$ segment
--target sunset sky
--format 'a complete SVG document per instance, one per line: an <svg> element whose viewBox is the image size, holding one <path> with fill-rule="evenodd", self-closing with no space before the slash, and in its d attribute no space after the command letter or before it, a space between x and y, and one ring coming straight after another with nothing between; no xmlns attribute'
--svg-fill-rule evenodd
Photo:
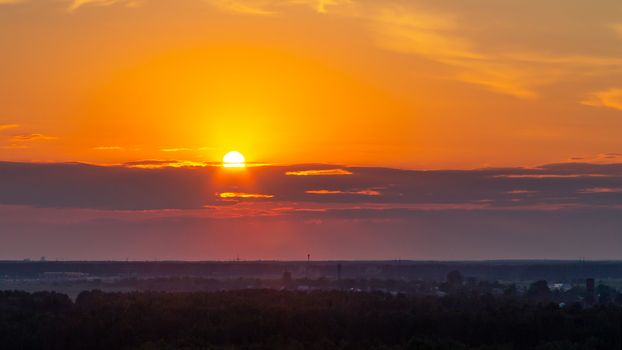
<svg viewBox="0 0 622 350"><path fill-rule="evenodd" d="M619 0L470 1L430 0L0 0L0 259L36 258L85 259L301 259L309 252L318 259L490 259L494 258L601 259L622 258L622 4ZM221 168L222 156L233 149L244 154L247 168Z"/></svg>

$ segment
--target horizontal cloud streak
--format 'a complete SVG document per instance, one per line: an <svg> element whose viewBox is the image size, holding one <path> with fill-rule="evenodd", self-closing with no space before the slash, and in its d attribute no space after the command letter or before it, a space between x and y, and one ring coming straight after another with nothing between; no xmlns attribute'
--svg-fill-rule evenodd
<svg viewBox="0 0 622 350"><path fill-rule="evenodd" d="M73 12L84 6L106 6L116 4L124 4L131 7L137 5L138 1L134 0L72 0L70 5L68 8L68 12Z"/></svg>
<svg viewBox="0 0 622 350"><path fill-rule="evenodd" d="M92 148L95 150L104 150L102 151L111 150L124 150L124 147L118 146L100 146Z"/></svg>
<svg viewBox="0 0 622 350"><path fill-rule="evenodd" d="M19 142L40 141L54 140L58 139L58 137L41 134L37 133L32 133L34 134L27 134L15 135L11 136L10 140L14 142Z"/></svg>
<svg viewBox="0 0 622 350"><path fill-rule="evenodd" d="M10 129L16 128L20 125L16 124L0 124L0 131Z"/></svg>
<svg viewBox="0 0 622 350"><path fill-rule="evenodd" d="M567 163L547 165L536 168L500 168L496 169L419 171L384 168L356 167L343 168L352 175L344 176L288 176L289 171L335 169L327 165L308 166L263 166L247 168L240 173L214 166L173 161L151 161L123 166L98 166L82 164L56 164L0 163L0 204L45 207L64 207L119 210L196 209L225 205L222 199L250 200L259 198L283 207L280 203L294 203L298 209L317 204L321 207L339 203L357 206L383 205L383 209L414 206L413 209L439 206L516 210L547 208L613 208L622 206L622 192L615 190L622 188L622 164Z"/></svg>
<svg viewBox="0 0 622 350"><path fill-rule="evenodd" d="M290 171L286 172L286 175L295 176L320 176L343 175L351 175L351 172L343 169L322 169L318 170L310 170L294 171Z"/></svg>
<svg viewBox="0 0 622 350"><path fill-rule="evenodd" d="M322 189L324 190L308 190L304 192L308 194L325 195L346 194L353 195L376 196L380 195L380 192L376 190L371 189L361 190L350 191L334 190L328 190Z"/></svg>
<svg viewBox="0 0 622 350"><path fill-rule="evenodd" d="M219 193L219 197L221 198L228 199L233 199L237 198L244 199L265 199L272 198L275 196L273 195L264 194L252 193L230 192L222 192L224 193Z"/></svg>
<svg viewBox="0 0 622 350"><path fill-rule="evenodd" d="M622 110L622 88L613 88L607 90L595 92L591 94L587 100L582 101L582 104L595 107L605 107L620 110Z"/></svg>

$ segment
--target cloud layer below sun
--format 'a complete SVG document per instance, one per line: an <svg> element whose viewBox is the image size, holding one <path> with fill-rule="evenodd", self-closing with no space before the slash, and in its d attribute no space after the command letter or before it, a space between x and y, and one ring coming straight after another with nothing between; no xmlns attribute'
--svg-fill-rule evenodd
<svg viewBox="0 0 622 350"><path fill-rule="evenodd" d="M320 209L324 212L347 209L352 213L360 209L363 215L376 211L384 215L394 212L399 214L422 210L511 210L622 209L622 165L618 163L562 163L530 168L490 168L475 170L448 170L422 171L385 168L349 167L339 168L328 165L261 166L238 171L211 165L148 161L135 162L122 166L96 166L84 164L56 164L0 163L0 205L111 210L204 210L208 213L215 209L219 214L232 213L239 214L236 208L257 208L258 212L248 211L249 216L270 212L270 215L293 214L306 209ZM622 158L620 155L609 155L613 160ZM282 208L295 207L291 212Z"/></svg>
<svg viewBox="0 0 622 350"><path fill-rule="evenodd" d="M405 0L0 0L0 231L0 258L20 258L38 256L85 259L163 259L300 258L311 252L316 259L357 259L622 258L622 167L622 7L619 0L585 1ZM216 166L232 148L241 151L254 166L233 173Z"/></svg>
<svg viewBox="0 0 622 350"><path fill-rule="evenodd" d="M546 165L535 168L496 168L473 170L412 171L386 168L346 167L319 165L270 166L248 168L241 172L203 164L183 167L137 168L137 164L107 167L79 164L0 163L0 239L0 253L6 260L45 255L50 258L79 259L227 259L238 256L244 259L300 259L310 252L314 259L543 259L620 259L622 222L622 164L567 163ZM612 153L609 159L621 157ZM304 171L306 176L294 175Z"/></svg>

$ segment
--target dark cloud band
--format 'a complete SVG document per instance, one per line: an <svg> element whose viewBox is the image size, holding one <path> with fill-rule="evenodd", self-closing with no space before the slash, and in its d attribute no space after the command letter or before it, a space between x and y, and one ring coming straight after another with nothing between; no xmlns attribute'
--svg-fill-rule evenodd
<svg viewBox="0 0 622 350"><path fill-rule="evenodd" d="M598 164L574 163L546 165L538 168L503 168L495 169L426 171L363 167L341 167L330 165L270 166L247 168L243 174L232 174L219 167L211 166L143 168L132 166L99 166L83 164L39 164L2 162L0 166L0 204L13 205L121 210L196 209L212 205L224 205L221 193L239 193L262 194L262 196L236 196L225 198L229 200L250 201L257 200L275 202L378 204L398 207L406 205L473 205L487 208L572 207L622 207L622 164ZM334 170L323 173L322 169L341 169L346 176L334 176ZM315 174L311 176L291 176L292 173Z"/></svg>

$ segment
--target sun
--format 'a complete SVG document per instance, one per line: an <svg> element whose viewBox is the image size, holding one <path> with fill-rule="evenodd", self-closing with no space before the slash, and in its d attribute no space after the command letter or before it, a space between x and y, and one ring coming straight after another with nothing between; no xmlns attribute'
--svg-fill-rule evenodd
<svg viewBox="0 0 622 350"><path fill-rule="evenodd" d="M240 152L236 151L231 151L224 155L223 160L223 166L229 168L242 168L246 166L246 163L245 158Z"/></svg>

